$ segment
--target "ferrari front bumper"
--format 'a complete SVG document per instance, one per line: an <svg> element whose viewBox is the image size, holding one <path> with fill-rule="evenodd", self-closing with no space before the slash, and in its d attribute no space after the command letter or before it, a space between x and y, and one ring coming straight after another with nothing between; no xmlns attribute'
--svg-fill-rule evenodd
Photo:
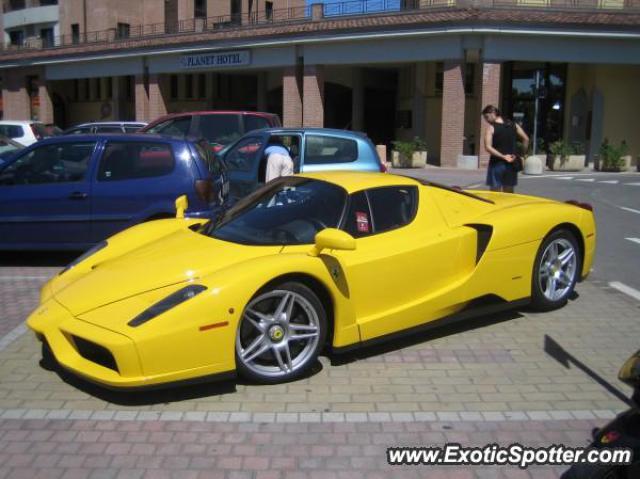
<svg viewBox="0 0 640 479"><path fill-rule="evenodd" d="M160 386L165 387L178 383L228 378L235 374L234 368L217 364L183 370L171 371L153 375L144 374L138 350L134 341L125 335L101 327L75 317L52 297L38 307L27 320L27 325L48 348L59 365L72 373L89 381L111 389L146 389Z"/></svg>

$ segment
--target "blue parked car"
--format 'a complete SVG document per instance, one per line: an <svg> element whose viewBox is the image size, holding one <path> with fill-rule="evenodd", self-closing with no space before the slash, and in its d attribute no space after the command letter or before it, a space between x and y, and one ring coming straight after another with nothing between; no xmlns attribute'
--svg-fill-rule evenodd
<svg viewBox="0 0 640 479"><path fill-rule="evenodd" d="M265 181L266 164L265 149L271 144L284 144L288 149L293 160L295 173L331 170L366 171L387 171L378 156L374 146L367 136L362 133L342 130L319 128L270 128L250 132L220 151L216 156L223 159L229 174L232 198L243 197L254 190Z"/></svg>
<svg viewBox="0 0 640 479"><path fill-rule="evenodd" d="M188 140L148 134L102 134L61 136L41 141L13 155L0 166L0 249L84 249L136 223L175 215L175 199L186 193L189 204L186 216L212 218L216 206L226 199L229 185L223 164L215 158L208 147Z"/></svg>

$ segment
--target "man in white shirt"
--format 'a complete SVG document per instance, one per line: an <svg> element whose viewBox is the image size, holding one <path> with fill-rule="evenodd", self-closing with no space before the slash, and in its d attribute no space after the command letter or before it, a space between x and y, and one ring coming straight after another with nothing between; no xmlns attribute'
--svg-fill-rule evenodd
<svg viewBox="0 0 640 479"><path fill-rule="evenodd" d="M281 144L270 144L265 150L265 156L267 157L267 161L265 177L265 182L268 182L273 179L282 176L289 176L294 174L294 164L287 148Z"/></svg>

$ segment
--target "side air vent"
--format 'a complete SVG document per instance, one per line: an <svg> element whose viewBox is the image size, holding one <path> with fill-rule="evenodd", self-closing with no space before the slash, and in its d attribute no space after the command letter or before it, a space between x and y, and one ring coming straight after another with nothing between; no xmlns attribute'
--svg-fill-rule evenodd
<svg viewBox="0 0 640 479"><path fill-rule="evenodd" d="M492 236L493 230L492 226L481 224L468 224L464 226L466 226L475 229L477 232L477 244L476 261L477 265L484 254Z"/></svg>

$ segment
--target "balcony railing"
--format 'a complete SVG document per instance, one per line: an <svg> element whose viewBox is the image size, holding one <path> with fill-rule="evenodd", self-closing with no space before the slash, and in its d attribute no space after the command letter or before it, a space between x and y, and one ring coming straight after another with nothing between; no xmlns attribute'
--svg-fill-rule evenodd
<svg viewBox="0 0 640 479"><path fill-rule="evenodd" d="M455 7L529 9L553 9L594 12L599 11L620 11L640 13L640 0L354 0L337 3L319 4L251 13L210 17L202 17L179 21L142 25L129 25L128 32L114 28L106 30L62 35L44 40L34 37L28 38L20 45L0 44L0 55L18 50L45 50L65 48L84 45L107 44L165 36L249 29L262 26L281 25L317 21L323 19L335 19L340 17L411 12L423 12L439 10Z"/></svg>

